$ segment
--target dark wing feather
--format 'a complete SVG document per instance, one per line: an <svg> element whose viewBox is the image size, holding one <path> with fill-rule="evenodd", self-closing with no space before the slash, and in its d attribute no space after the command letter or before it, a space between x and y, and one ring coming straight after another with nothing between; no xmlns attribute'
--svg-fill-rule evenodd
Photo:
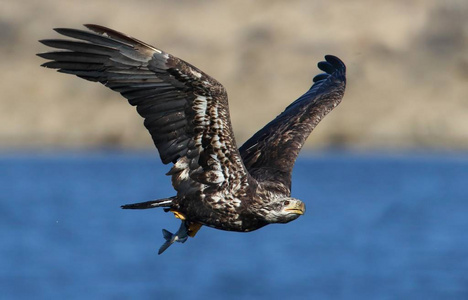
<svg viewBox="0 0 468 300"><path fill-rule="evenodd" d="M291 174L296 159L305 141L314 128L322 119L327 114L339 104L344 94L346 81L345 76L346 69L344 63L335 56L327 55L324 62L318 62L318 67L327 73L320 74L315 77L313 86L303 95L286 108L282 113L253 136L239 149L245 165L252 176L259 181L272 181L285 185L290 191L291 185Z"/></svg>
<svg viewBox="0 0 468 300"><path fill-rule="evenodd" d="M169 173L173 176L173 185L180 194L190 194L201 190L203 185L209 185L219 190L233 188L237 189L247 182L248 174L243 164L234 139L229 115L227 96L223 86L212 78L193 66L171 55L145 43L108 28L96 25L84 25L94 32L71 29L55 29L58 33L76 39L72 40L53 39L40 41L45 45L55 48L67 50L37 54L48 60L43 66L57 69L61 72L76 75L87 80L99 82L123 95L144 119L144 124L149 131L158 150L163 163L176 163Z"/></svg>

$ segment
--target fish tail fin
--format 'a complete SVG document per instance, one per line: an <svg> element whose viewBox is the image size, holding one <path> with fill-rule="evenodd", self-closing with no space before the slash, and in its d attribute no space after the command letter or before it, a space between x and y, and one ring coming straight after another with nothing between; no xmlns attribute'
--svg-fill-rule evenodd
<svg viewBox="0 0 468 300"><path fill-rule="evenodd" d="M185 243L187 241L188 237L186 223L182 222L180 227L178 231L174 234L165 229L162 230L163 236L166 241L164 243L160 248L158 252L158 255L162 253L170 246L175 242L181 243Z"/></svg>
<svg viewBox="0 0 468 300"><path fill-rule="evenodd" d="M173 236L173 234L167 230L166 229L162 229L163 236L166 241L169 241Z"/></svg>
<svg viewBox="0 0 468 300"><path fill-rule="evenodd" d="M174 197L169 197L171 198L166 198L162 199L154 200L143 202L130 204L122 205L121 208L124 209L145 209L161 207L171 207Z"/></svg>
<svg viewBox="0 0 468 300"><path fill-rule="evenodd" d="M166 240L163 245L159 248L158 255L162 254L166 249L174 243L175 239L173 238L174 234L165 229L162 230L162 231L164 239Z"/></svg>

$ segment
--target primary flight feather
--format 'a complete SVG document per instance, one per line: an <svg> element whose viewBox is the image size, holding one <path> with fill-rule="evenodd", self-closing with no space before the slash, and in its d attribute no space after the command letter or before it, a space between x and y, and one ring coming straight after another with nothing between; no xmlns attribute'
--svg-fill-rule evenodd
<svg viewBox="0 0 468 300"><path fill-rule="evenodd" d="M311 88L238 149L236 145L230 120L227 95L223 86L214 79L190 64L148 44L111 29L97 25L85 25L90 31L59 28L55 31L74 40L53 39L41 40L44 45L62 50L38 54L49 61L42 66L101 83L124 96L144 119L144 124L150 133L163 163L173 165L168 173L172 178L172 184L178 195L168 198L121 206L127 209L141 209L163 207L181 220L181 226L175 234L163 229L163 235L166 241L159 249L160 254L175 242L185 242L188 236L194 237L202 225L224 230L248 232L272 223L287 223L297 218L305 212L304 202L291 197L291 173L298 154L308 136L322 118L341 102L346 84L344 63L335 56L328 55L317 65L324 73L317 75Z"/></svg>

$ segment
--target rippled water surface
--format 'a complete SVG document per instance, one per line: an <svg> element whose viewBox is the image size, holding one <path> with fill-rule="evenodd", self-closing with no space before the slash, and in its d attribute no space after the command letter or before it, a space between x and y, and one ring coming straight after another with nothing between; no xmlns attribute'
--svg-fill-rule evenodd
<svg viewBox="0 0 468 300"><path fill-rule="evenodd" d="M143 201L173 195L169 177L163 175L169 168L160 163L156 153L91 153L3 154L0 158L0 287L2 299L310 299L468 299L468 154L394 154L304 153L297 162L293 178L293 196L305 201L308 213L288 225L272 225L251 233L225 232L203 227L196 237L183 244L175 244L159 257L156 253L163 241L161 229L177 230L179 220L161 210L125 211L118 208L121 204Z"/></svg>

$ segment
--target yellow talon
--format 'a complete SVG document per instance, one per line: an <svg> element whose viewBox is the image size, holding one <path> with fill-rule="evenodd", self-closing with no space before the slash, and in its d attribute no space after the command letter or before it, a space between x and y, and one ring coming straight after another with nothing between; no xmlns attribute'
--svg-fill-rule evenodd
<svg viewBox="0 0 468 300"><path fill-rule="evenodd" d="M182 220L185 220L186 218L183 214L179 212L174 210L171 210L169 211L173 212L175 217Z"/></svg>
<svg viewBox="0 0 468 300"><path fill-rule="evenodd" d="M202 226L202 224L196 223L190 223L189 227L188 228L187 233L190 237L194 237L199 230Z"/></svg>
<svg viewBox="0 0 468 300"><path fill-rule="evenodd" d="M190 222L186 222L188 223L187 230L187 235L191 237L194 237L202 226L202 224L198 223ZM183 221L187 220L186 219L185 215L175 210L170 210L174 215L177 218Z"/></svg>

